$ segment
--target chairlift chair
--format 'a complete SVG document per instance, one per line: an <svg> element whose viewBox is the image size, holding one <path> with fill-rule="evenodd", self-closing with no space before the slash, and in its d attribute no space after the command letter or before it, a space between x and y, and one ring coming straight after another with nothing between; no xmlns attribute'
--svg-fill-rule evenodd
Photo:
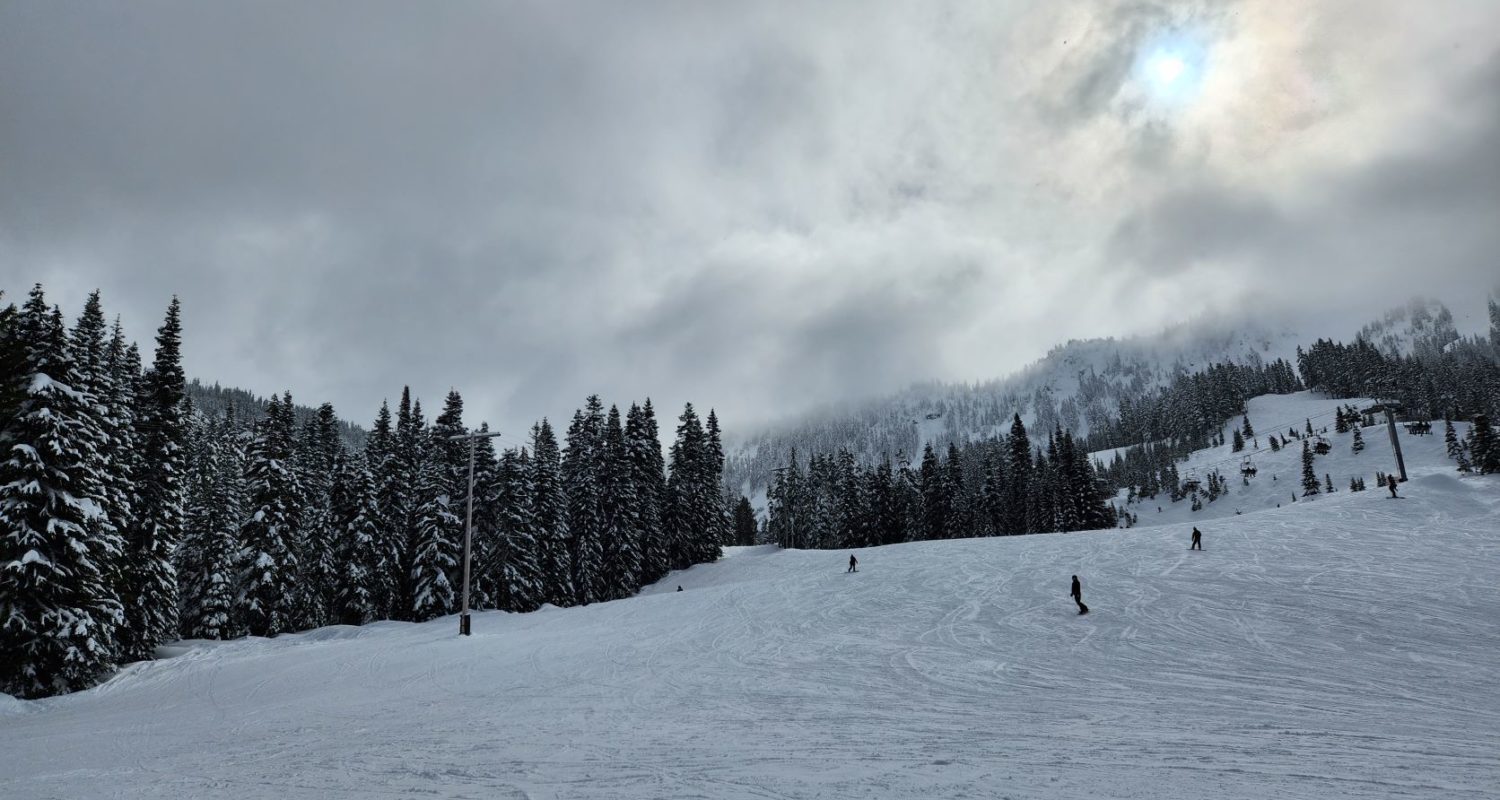
<svg viewBox="0 0 1500 800"><path fill-rule="evenodd" d="M1331 444L1324 436L1318 435L1312 449L1319 455L1325 455L1331 452Z"/></svg>
<svg viewBox="0 0 1500 800"><path fill-rule="evenodd" d="M1257 469L1250 456L1245 456L1241 462L1240 470L1243 477L1254 477L1257 473Z"/></svg>
<svg viewBox="0 0 1500 800"><path fill-rule="evenodd" d="M1190 470L1187 476L1182 483L1183 490L1190 492L1198 490L1201 485L1200 479L1198 477L1196 470Z"/></svg>

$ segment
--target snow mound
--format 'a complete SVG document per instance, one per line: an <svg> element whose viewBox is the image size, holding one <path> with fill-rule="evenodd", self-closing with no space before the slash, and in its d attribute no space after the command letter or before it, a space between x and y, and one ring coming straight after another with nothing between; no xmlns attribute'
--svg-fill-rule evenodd
<svg viewBox="0 0 1500 800"><path fill-rule="evenodd" d="M0 718L23 715L29 713L34 710L32 704L7 694L0 693Z"/></svg>
<svg viewBox="0 0 1500 800"><path fill-rule="evenodd" d="M1459 478L1454 475L1444 474L1428 474L1415 479L1411 482L1426 492L1444 492L1454 494L1461 494L1465 492L1465 487Z"/></svg>

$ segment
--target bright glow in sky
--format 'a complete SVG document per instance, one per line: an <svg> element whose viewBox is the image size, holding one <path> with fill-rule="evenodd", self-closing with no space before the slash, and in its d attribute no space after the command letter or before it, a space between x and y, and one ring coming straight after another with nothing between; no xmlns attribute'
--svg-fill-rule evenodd
<svg viewBox="0 0 1500 800"><path fill-rule="evenodd" d="M1175 104L1195 99L1209 65L1208 58L1209 50L1202 37L1181 33L1175 33L1144 43L1137 58L1135 71L1154 101Z"/></svg>
<svg viewBox="0 0 1500 800"><path fill-rule="evenodd" d="M1168 54L1161 54L1153 58L1151 65L1151 72L1159 86L1168 87L1182 74L1186 67L1182 59L1174 55Z"/></svg>

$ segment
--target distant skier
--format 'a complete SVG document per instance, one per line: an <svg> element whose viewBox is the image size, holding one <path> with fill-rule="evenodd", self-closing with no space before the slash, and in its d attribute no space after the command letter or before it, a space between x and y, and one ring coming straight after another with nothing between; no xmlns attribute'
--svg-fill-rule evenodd
<svg viewBox="0 0 1500 800"><path fill-rule="evenodd" d="M682 586L680 584L677 588L677 592L680 592L684 591Z"/></svg>
<svg viewBox="0 0 1500 800"><path fill-rule="evenodd" d="M1201 533L1195 526L1192 531L1190 549L1202 550Z"/></svg>
<svg viewBox="0 0 1500 800"><path fill-rule="evenodd" d="M853 573L858 571L857 567L858 563L857 558L851 553L849 560L849 566L845 573Z"/></svg>
<svg viewBox="0 0 1500 800"><path fill-rule="evenodd" d="M1399 499L1397 492L1397 478L1393 475L1387 475L1387 483L1392 499Z"/></svg>
<svg viewBox="0 0 1500 800"><path fill-rule="evenodd" d="M1072 581L1070 595L1078 605L1080 615L1088 613L1089 609L1081 599L1081 585L1078 577L1074 574Z"/></svg>

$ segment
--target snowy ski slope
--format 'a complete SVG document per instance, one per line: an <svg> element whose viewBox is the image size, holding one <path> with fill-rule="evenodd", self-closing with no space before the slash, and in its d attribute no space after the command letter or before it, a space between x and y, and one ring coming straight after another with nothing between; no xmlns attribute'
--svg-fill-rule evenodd
<svg viewBox="0 0 1500 800"><path fill-rule="evenodd" d="M269 640L183 643L174 657L133 665L95 690L40 702L0 699L0 798L267 798L915 798L1494 798L1500 790L1500 477L1460 477L1420 446L1398 501L1373 488L1215 520L1205 530L1205 552L1188 552L1188 526L909 544L860 551L861 573L844 575L847 553L751 548L672 577L636 598L581 608L476 615L473 638L460 639L455 619L331 628ZM1078 616L1066 594L1071 574L1079 574L1091 615Z"/></svg>
<svg viewBox="0 0 1500 800"><path fill-rule="evenodd" d="M1336 434L1333 414L1337 407L1349 405L1364 410L1376 401L1365 399L1331 400L1307 391L1284 395L1267 395L1250 399L1247 410L1260 450L1249 441L1241 454L1232 451L1232 431L1241 427L1242 419L1236 416L1221 428L1226 444L1198 451L1177 466L1182 479L1194 473L1204 482L1210 470L1218 470L1228 482L1229 492L1195 513L1186 499L1173 504L1165 493L1127 506L1139 519L1139 526L1183 525L1203 527L1209 520L1310 501L1301 496L1301 441L1289 438L1287 447L1278 452L1269 452L1268 435L1274 431L1286 437L1289 427L1304 435L1307 419L1330 442L1332 452L1315 458L1315 469L1320 481L1330 475L1337 494L1348 492L1350 477L1364 477L1369 492L1389 493L1375 484L1375 472L1397 473L1396 461L1383 415L1378 425L1360 428L1365 450L1352 453L1353 433ZM1446 457L1443 422L1438 419L1429 435L1411 435L1399 421L1396 427L1410 475L1416 470L1453 474L1454 463ZM1256 467L1256 475L1245 480L1240 473L1242 459L1248 456ZM1468 423L1455 423L1455 431L1461 439L1468 431ZM1105 451L1092 455L1107 462L1115 451ZM1114 501L1126 508L1127 495L1122 491ZM1310 502L1322 501L1321 495Z"/></svg>

